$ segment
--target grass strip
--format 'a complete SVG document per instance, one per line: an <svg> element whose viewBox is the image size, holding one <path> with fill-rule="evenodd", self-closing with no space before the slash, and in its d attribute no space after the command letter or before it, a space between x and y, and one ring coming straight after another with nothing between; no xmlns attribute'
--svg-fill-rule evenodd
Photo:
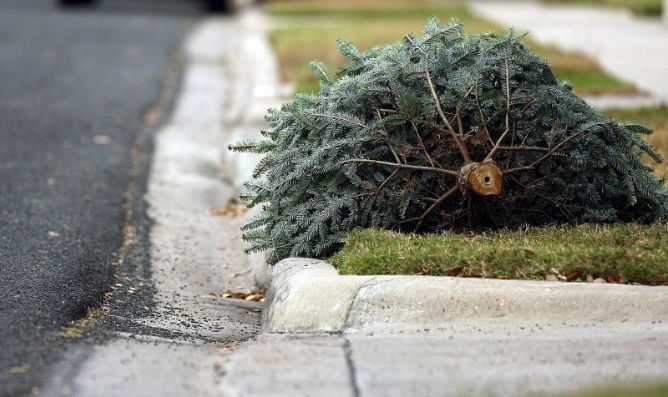
<svg viewBox="0 0 668 397"><path fill-rule="evenodd" d="M558 226L515 231L503 231L472 235L451 234L416 236L381 230L357 230L347 236L345 248L330 259L342 274L371 275L379 274L394 275L402 274L471 277L530 280L545 280L551 277L564 281L591 281L599 278L609 282L654 285L665 285L668 281L668 223L645 226L628 224L609 226Z"/></svg>
<svg viewBox="0 0 668 397"><path fill-rule="evenodd" d="M642 225L628 224L624 225L605 225L557 226L542 228L532 228L527 231L504 231L472 236L450 234L426 236L413 236L378 230L361 230L349 234L344 249L331 259L343 274L416 274L462 276L471 275L495 278L507 278L531 280L544 280L549 276L574 281L582 281L599 278L614 282L631 282L650 285L665 285L668 280L668 224ZM635 110L609 110L607 114L622 121L641 122L656 130L648 139L664 157L668 156L668 107L652 107ZM668 166L665 162L655 167L655 173L662 178L668 176Z"/></svg>
<svg viewBox="0 0 668 397"><path fill-rule="evenodd" d="M659 16L662 12L662 5L661 0L543 0L544 2L554 4L585 5L604 6L608 7L625 8L640 16Z"/></svg>
<svg viewBox="0 0 668 397"><path fill-rule="evenodd" d="M274 29L271 34L271 39L278 55L282 78L296 83L296 92L314 92L319 90L318 81L307 65L314 59L321 60L332 68L347 62L339 53L336 44L337 37L349 38L361 51L399 40L408 32L421 32L428 17L436 14L444 23L455 17L464 24L466 31L473 33L492 31L500 33L506 29L477 16L463 3L449 2L397 1L382 4L371 2L317 2L286 0L267 3L267 10L273 18ZM563 51L554 47L538 45L529 38L528 42L537 53L550 61L560 79L570 81L580 95L615 94L629 94L637 92L634 86L604 73L596 61L580 53Z"/></svg>
<svg viewBox="0 0 668 397"><path fill-rule="evenodd" d="M569 397L626 397L631 396L654 397L663 397L668 396L668 383L655 383L651 384L636 384L626 385L624 384L612 386L598 386L579 391L568 393L562 396Z"/></svg>

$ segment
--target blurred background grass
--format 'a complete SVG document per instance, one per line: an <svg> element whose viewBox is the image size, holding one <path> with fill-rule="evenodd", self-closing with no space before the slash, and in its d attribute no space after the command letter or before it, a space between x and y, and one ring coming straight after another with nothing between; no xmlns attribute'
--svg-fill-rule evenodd
<svg viewBox="0 0 668 397"><path fill-rule="evenodd" d="M347 60L338 54L336 38L345 38L352 41L360 50L366 50L378 45L388 44L401 39L408 32L421 33L428 17L434 15L446 23L455 17L463 23L466 32L475 33L493 31L501 34L507 29L475 15L464 2L450 1L446 2L402 1L332 1L276 0L267 3L267 9L273 21L271 39L277 51L283 79L295 83L297 92L314 92L319 90L317 80L308 67L309 62L315 59L323 61L334 71ZM564 51L554 47L538 45L528 37L527 42L533 50L551 63L560 79L570 81L580 95L615 94L629 94L637 92L633 85L606 74L596 61L583 54Z"/></svg>
<svg viewBox="0 0 668 397"><path fill-rule="evenodd" d="M542 0L547 3L561 4L582 5L607 6L611 7L624 8L628 9L637 15L642 16L657 16L661 15L662 9L662 4L661 0Z"/></svg>

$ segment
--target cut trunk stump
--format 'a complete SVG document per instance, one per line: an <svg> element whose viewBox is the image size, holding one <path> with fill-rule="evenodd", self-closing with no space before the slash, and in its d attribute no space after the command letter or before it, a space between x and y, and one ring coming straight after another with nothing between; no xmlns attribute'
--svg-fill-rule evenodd
<svg viewBox="0 0 668 397"><path fill-rule="evenodd" d="M470 163L464 166L460 171L459 185L462 190L466 191L470 190L481 196L498 195L502 194L502 173L494 161L485 161L481 163Z"/></svg>

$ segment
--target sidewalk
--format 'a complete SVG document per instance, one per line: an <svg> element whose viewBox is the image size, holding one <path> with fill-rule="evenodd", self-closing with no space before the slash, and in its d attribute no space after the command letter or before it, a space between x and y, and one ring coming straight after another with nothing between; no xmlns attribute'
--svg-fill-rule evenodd
<svg viewBox="0 0 668 397"><path fill-rule="evenodd" d="M649 94L649 98L640 98L638 105L655 105L659 103L668 103L668 25L657 18L636 18L627 10L601 8L582 6L563 6L547 5L532 1L485 1L477 0L471 2L473 10L483 16L506 26L513 26L519 30L528 30L532 38L543 44L552 44L565 49L582 52L598 60L605 71L619 78L636 84L639 89ZM629 101L632 105L639 99L607 97L596 100L594 105L603 107L626 106Z"/></svg>

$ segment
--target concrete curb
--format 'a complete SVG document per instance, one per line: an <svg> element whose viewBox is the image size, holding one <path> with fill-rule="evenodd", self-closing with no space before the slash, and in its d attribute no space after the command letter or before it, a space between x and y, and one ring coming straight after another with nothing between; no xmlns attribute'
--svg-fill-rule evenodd
<svg viewBox="0 0 668 397"><path fill-rule="evenodd" d="M559 325L617 322L645 322L668 321L668 288L659 287L531 281L501 280L416 276L342 276L329 264L315 259L289 258L274 266L269 276L267 298L262 320L262 333L299 333L303 334L373 332L413 332L428 329L452 330L473 327L533 325L538 322Z"/></svg>

